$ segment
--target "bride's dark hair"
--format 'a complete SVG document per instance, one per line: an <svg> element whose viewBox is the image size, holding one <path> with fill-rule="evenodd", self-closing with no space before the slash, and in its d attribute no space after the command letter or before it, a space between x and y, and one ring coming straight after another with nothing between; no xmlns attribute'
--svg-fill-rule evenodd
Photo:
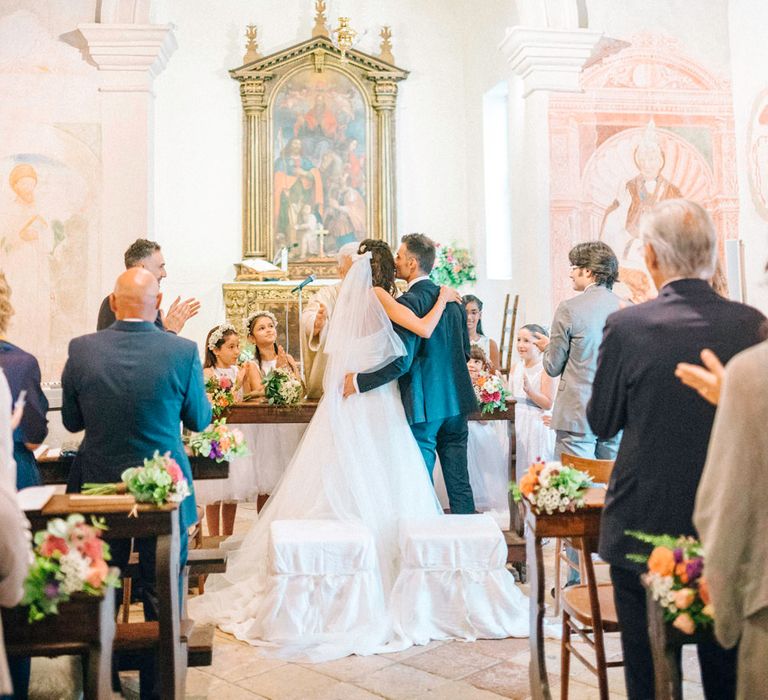
<svg viewBox="0 0 768 700"><path fill-rule="evenodd" d="M371 251L371 259L372 281L373 286L380 287L392 295L396 294L395 275L395 268L394 257L388 244L382 240L368 239L364 239L360 244L358 251L359 255Z"/></svg>

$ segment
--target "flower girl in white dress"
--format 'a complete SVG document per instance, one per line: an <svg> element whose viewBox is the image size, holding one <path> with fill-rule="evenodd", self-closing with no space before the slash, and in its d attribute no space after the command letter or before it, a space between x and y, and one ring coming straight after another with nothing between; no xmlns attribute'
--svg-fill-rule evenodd
<svg viewBox="0 0 768 700"><path fill-rule="evenodd" d="M531 463L539 459L546 461L552 460L554 455L555 433L543 421L544 416L550 414L554 399L554 381L544 372L541 352L533 343L535 333L548 336L547 332L542 326L535 324L521 326L517 338L517 349L520 359L513 368L510 382L513 395L516 401L515 412L517 481L526 472Z"/></svg>
<svg viewBox="0 0 768 700"><path fill-rule="evenodd" d="M252 450L252 468L255 479L257 498L257 510L261 510L269 495L273 493L296 449L306 429L306 424L253 425L251 435L255 445L259 445L259 449ZM246 320L248 339L254 346L254 361L247 364L246 380L252 393L256 395L264 395L263 381L274 368L284 368L291 372L297 379L301 380L299 368L293 357L277 344L277 319L271 312L264 310L253 312Z"/></svg>
<svg viewBox="0 0 768 700"><path fill-rule="evenodd" d="M195 492L198 502L205 504L205 518L209 534L213 536L224 535L232 535L235 520L238 501L252 499L255 489L255 484L249 458L241 457L230 461L229 477L225 479L199 481L194 484ZM231 324L225 323L211 329L206 339L204 370L204 379L207 381L214 376L220 379L226 377L232 382L235 401L242 400L243 393L251 390L245 367L238 367L237 362L240 351L240 341L237 331ZM238 425L250 450L255 448L251 426Z"/></svg>

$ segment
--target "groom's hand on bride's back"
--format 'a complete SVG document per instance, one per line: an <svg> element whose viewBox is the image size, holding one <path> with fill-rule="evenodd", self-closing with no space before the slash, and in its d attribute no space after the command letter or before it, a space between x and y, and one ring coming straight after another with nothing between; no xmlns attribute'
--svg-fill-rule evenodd
<svg viewBox="0 0 768 700"><path fill-rule="evenodd" d="M350 373L345 376L343 391L343 397L346 398L358 392L354 382L355 374Z"/></svg>

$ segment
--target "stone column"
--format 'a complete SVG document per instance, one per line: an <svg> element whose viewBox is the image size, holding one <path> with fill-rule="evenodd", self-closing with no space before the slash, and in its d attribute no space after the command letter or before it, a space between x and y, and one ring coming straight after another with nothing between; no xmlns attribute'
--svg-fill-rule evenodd
<svg viewBox="0 0 768 700"><path fill-rule="evenodd" d="M176 45L172 25L99 23L78 24L78 29L87 44L87 57L99 69L102 119L102 154L103 176L100 264L102 289L108 290L117 275L123 268L123 252L132 241L140 237L155 239L153 202L154 198L154 180L153 80L163 70Z"/></svg>
<svg viewBox="0 0 768 700"><path fill-rule="evenodd" d="M520 295L524 321L550 323L553 311L552 278L550 260L550 246L553 233L550 215L550 157L549 92L580 92L580 78L582 69L602 35L585 29L553 29L516 26L509 29L501 46L510 66L510 165L512 202L513 278Z"/></svg>

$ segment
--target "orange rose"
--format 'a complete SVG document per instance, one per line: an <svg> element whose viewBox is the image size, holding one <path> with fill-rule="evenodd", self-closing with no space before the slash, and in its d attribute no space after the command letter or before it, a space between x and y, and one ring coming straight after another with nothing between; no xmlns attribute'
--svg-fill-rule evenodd
<svg viewBox="0 0 768 700"><path fill-rule="evenodd" d="M673 592L674 597L673 601L675 606L680 610L686 610L694 602L696 595L695 591L690 588L684 588Z"/></svg>
<svg viewBox="0 0 768 700"><path fill-rule="evenodd" d="M537 476L530 473L524 475L520 481L520 490L526 497L532 494L538 481Z"/></svg>
<svg viewBox="0 0 768 700"><path fill-rule="evenodd" d="M684 584L688 583L689 577L688 579L687 567L685 562L681 562L675 565L674 573L680 580Z"/></svg>
<svg viewBox="0 0 768 700"><path fill-rule="evenodd" d="M537 462L532 465L530 469L534 471L532 472L537 476L542 472L545 466L545 463L541 462Z"/></svg>
<svg viewBox="0 0 768 700"><path fill-rule="evenodd" d="M711 603L711 599L709 590L708 586L708 582L703 575L699 580L699 594L702 600L705 605L709 605Z"/></svg>
<svg viewBox="0 0 768 700"><path fill-rule="evenodd" d="M100 588L107 576L108 572L108 565L104 560L100 560L93 563L89 568L86 578L86 582L95 588Z"/></svg>
<svg viewBox="0 0 768 700"><path fill-rule="evenodd" d="M695 632L695 623L692 617L687 613L682 613L673 621L673 626L689 636Z"/></svg>
<svg viewBox="0 0 768 700"><path fill-rule="evenodd" d="M658 546L653 549L648 561L648 567L650 572L664 576L668 576L672 574L675 567L674 556L673 551L667 548Z"/></svg>

